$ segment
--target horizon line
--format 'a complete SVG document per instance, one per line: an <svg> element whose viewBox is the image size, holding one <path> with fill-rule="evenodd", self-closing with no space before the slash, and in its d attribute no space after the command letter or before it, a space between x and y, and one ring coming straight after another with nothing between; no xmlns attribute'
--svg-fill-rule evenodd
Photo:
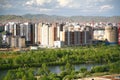
<svg viewBox="0 0 120 80"><path fill-rule="evenodd" d="M68 17L78 16L91 17L111 17L120 16L120 15L107 15L109 16L103 15L63 15L51 14L37 14L31 13L28 13L24 14L0 14L0 16L4 16L11 15L19 16L30 15L42 15L55 16Z"/></svg>

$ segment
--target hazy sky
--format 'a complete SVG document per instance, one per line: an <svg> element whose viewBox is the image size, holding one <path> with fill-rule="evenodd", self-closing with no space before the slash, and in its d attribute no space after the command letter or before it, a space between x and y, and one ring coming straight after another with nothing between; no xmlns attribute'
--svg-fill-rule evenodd
<svg viewBox="0 0 120 80"><path fill-rule="evenodd" d="M18 15L29 14L27 13L34 14L45 14L54 15L71 16L79 15L88 16L120 16L120 0L0 0L0 15L13 14Z"/></svg>

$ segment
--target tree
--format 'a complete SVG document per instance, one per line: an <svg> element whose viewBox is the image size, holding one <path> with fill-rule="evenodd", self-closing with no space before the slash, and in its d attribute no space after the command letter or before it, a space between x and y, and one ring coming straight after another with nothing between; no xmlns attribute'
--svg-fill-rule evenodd
<svg viewBox="0 0 120 80"><path fill-rule="evenodd" d="M71 65L68 61L67 64L66 63L65 68L67 72L71 71Z"/></svg>
<svg viewBox="0 0 120 80"><path fill-rule="evenodd" d="M63 66L60 67L61 72L65 71L65 67Z"/></svg>
<svg viewBox="0 0 120 80"><path fill-rule="evenodd" d="M35 78L33 74L33 70L34 71L31 67L28 71L28 78L31 80L35 80Z"/></svg>
<svg viewBox="0 0 120 80"><path fill-rule="evenodd" d="M105 72L105 67L103 66L96 66L92 68L91 71L92 72L94 73L99 72Z"/></svg>
<svg viewBox="0 0 120 80"><path fill-rule="evenodd" d="M12 74L9 70L7 74L4 79L5 80L13 80L12 75Z"/></svg>
<svg viewBox="0 0 120 80"><path fill-rule="evenodd" d="M27 80L27 77L24 75L22 78L22 80Z"/></svg>
<svg viewBox="0 0 120 80"><path fill-rule="evenodd" d="M50 79L53 80L56 78L57 74L51 73L50 72L49 77Z"/></svg>
<svg viewBox="0 0 120 80"><path fill-rule="evenodd" d="M83 73L87 72L87 68L86 67L82 67L80 70L81 73Z"/></svg>
<svg viewBox="0 0 120 80"><path fill-rule="evenodd" d="M41 68L38 69L37 74L40 75L49 75L50 72L48 68L44 62L41 67Z"/></svg>
<svg viewBox="0 0 120 80"><path fill-rule="evenodd" d="M74 71L74 66L72 65L68 62L67 63L65 66L65 68L66 72L71 73L72 71L73 69Z"/></svg>
<svg viewBox="0 0 120 80"><path fill-rule="evenodd" d="M51 80L45 75L43 76L38 80Z"/></svg>
<svg viewBox="0 0 120 80"><path fill-rule="evenodd" d="M35 80L35 78L33 74L32 73L28 73L28 76L29 80Z"/></svg>

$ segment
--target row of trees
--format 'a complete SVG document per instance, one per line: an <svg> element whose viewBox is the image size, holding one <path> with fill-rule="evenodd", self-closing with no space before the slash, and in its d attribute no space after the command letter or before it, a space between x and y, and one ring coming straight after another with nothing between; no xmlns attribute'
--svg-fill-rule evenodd
<svg viewBox="0 0 120 80"><path fill-rule="evenodd" d="M46 63L48 65L57 65L66 64L66 62L68 62L72 64L83 63L108 63L115 62L120 60L120 56L119 52L120 50L119 46L109 46L95 47L91 46L93 47L86 47L74 48L70 49L72 48L56 49L43 49L36 51L17 52L0 52L0 69L12 68L25 67L35 67L40 66L44 63Z"/></svg>
<svg viewBox="0 0 120 80"><path fill-rule="evenodd" d="M100 66L96 66L90 69L92 70L88 71L86 67L79 68L81 69L79 71L75 71L74 67L73 66L73 65L68 62L67 61L66 65L61 67L61 72L58 74L50 72L47 65L44 62L40 68L20 68L12 70L9 70L7 74L4 78L3 80L17 80L15 79L20 80L18 79L27 80L70 80L84 77L91 76L92 76L93 73L100 73L107 72L107 74L114 73L120 73L120 61L114 63L112 63L105 65Z"/></svg>

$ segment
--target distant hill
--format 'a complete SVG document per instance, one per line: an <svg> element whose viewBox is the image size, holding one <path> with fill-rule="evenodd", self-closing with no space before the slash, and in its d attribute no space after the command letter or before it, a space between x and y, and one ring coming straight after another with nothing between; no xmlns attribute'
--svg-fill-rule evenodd
<svg viewBox="0 0 120 80"><path fill-rule="evenodd" d="M36 15L32 14L27 14L23 15L20 15L22 16L16 15L0 15L0 21L1 23L5 22L3 23L10 21L15 21L20 22L18 21L23 22L27 21L38 22L67 22L65 21L74 22L94 22L92 21L97 22L118 22L116 23L120 22L120 16L105 17L103 16L73 16L69 17L61 16L53 15L39 14L34 14Z"/></svg>
<svg viewBox="0 0 120 80"><path fill-rule="evenodd" d="M25 21L30 20L22 16L14 15L0 15L0 21L1 23L5 23L11 21L18 21L16 22L22 21L20 22Z"/></svg>

